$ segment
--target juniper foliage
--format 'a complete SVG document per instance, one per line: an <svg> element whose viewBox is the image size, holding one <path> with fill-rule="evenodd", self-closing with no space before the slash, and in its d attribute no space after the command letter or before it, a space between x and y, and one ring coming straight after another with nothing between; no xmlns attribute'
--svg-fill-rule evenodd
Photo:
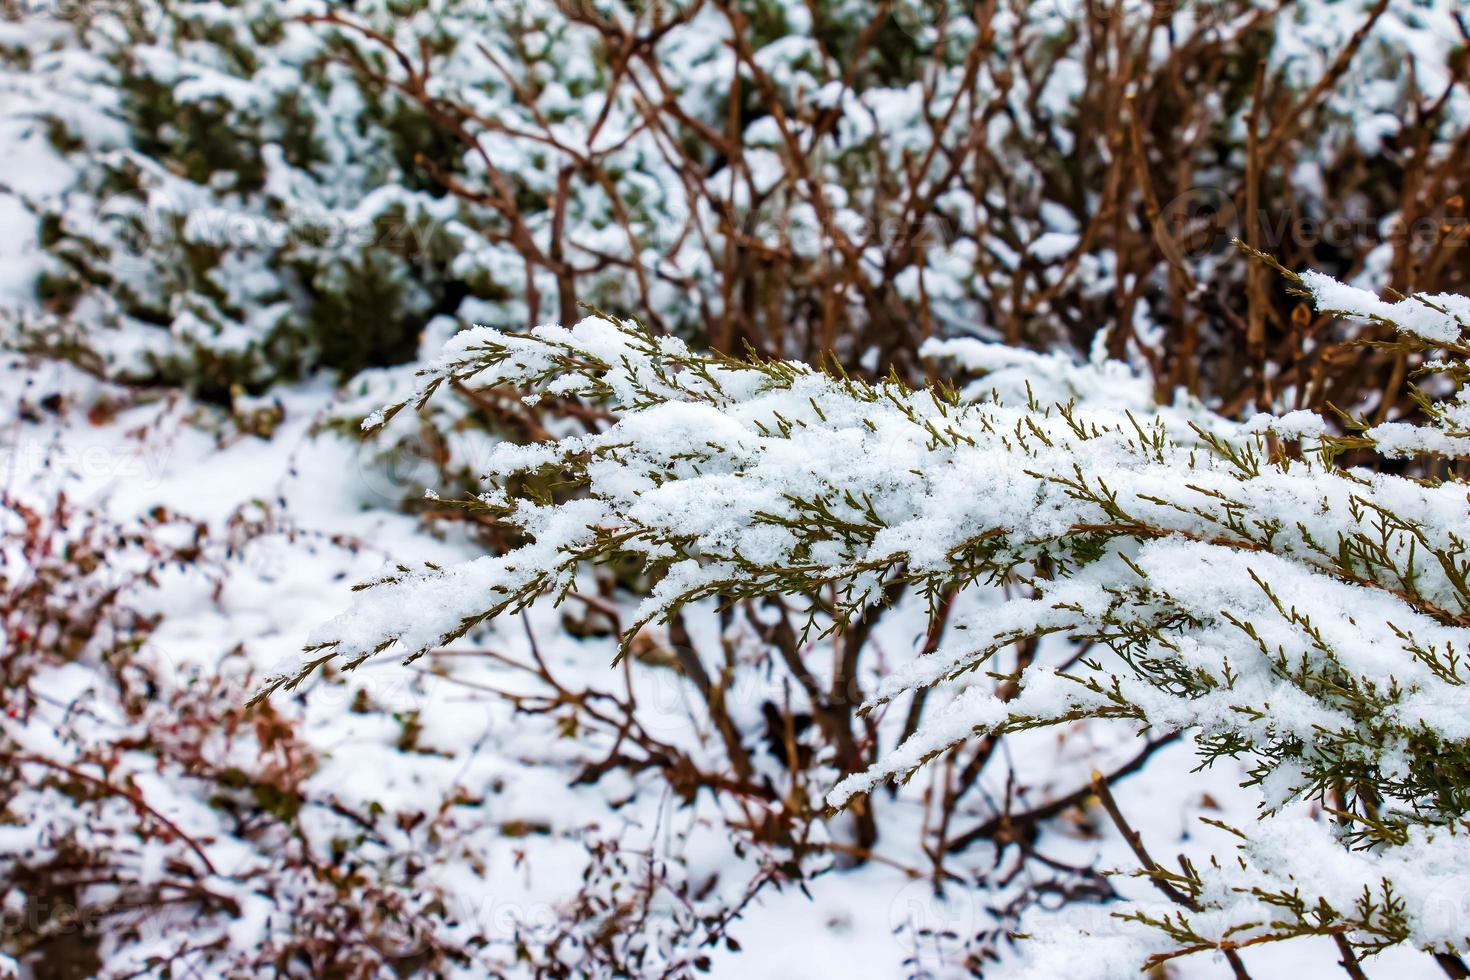
<svg viewBox="0 0 1470 980"><path fill-rule="evenodd" d="M1470 871L1465 821L1470 802L1470 731L1463 708L1470 634L1470 536L1462 471L1470 299L1450 294L1385 300L1312 272L1289 279L1324 310L1393 326L1393 350L1420 363L1422 418L1372 425L1345 416L1341 435L1305 411L1234 423L1190 402L1144 415L1088 397L1052 404L969 398L950 385L911 389L895 379L872 383L797 363L694 353L682 342L603 315L518 336L480 328L452 339L415 396L367 419L369 429L423 404L445 385L525 388L529 402L548 395L601 403L617 418L606 430L528 446L501 445L489 459L486 491L462 503L524 533L526 546L450 568L407 569L368 584L355 608L319 630L308 665L271 681L259 697L296 684L322 663L352 667L379 653L416 656L544 597L563 598L588 564L638 559L655 581L623 639L695 602L782 595L806 602L809 632L849 630L900 581L936 603L951 590L1023 586L955 627L952 640L891 670L863 711L934 689L947 699L905 740L831 789L829 805L845 807L886 779L907 780L931 760L972 738L1094 718L1134 726L1141 735L1191 730L1204 768L1225 757L1244 760L1262 802L1260 821L1208 867L1142 868L1181 901L1169 914L1127 908L1107 942L1136 964L1308 935L1331 935L1368 954L1401 942L1452 955L1467 942L1463 921L1434 913ZM998 698L986 666L1007 645L1045 637L1048 651L1012 678L1020 694ZM1407 463L1344 466L1344 453L1368 450ZM555 477L535 493L511 492L525 474ZM1096 364L1070 369L1095 383L1110 367ZM1308 803L1333 815L1329 825L1309 817Z"/></svg>

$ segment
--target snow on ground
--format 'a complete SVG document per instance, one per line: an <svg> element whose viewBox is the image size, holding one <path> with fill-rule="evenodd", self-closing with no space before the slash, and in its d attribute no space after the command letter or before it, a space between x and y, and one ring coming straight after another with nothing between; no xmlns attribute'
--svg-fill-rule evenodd
<svg viewBox="0 0 1470 980"><path fill-rule="evenodd" d="M229 565L227 584L218 594L202 576L178 575L152 594L164 619L149 644L182 675L189 669L265 672L298 656L308 631L346 605L349 585L398 560L451 562L474 553L470 544L428 536L415 519L374 500L373 479L353 445L336 435L311 432L335 397L328 384L310 383L278 392L286 415L272 438L218 436L210 427L220 411L169 399L133 407L102 426L86 421L85 410L104 388L65 365L8 363L7 394L33 400L65 391L69 410L36 423L9 414L4 423L4 486L31 498L62 490L123 520L163 506L222 528L241 507L265 506L277 531L254 538ZM473 686L514 683L473 657L423 660L410 667L375 662L352 674L310 681L288 709L305 721L305 737L324 761L311 786L353 803L424 809L460 793L491 798L469 843L482 867L448 861L435 870L447 889L479 922L550 921L577 886L585 855L576 840L593 829L685 853L695 871L739 873L703 815L641 792L632 806L615 807L626 787L605 784L570 789L565 761L577 753ZM761 896L734 931L743 949L716 957L711 975L803 978L817 975L883 978L904 975L914 954L933 962L933 943L914 935L925 930L983 928L985 896L975 893L936 900L929 883L877 862L860 869L828 873L809 883L810 898L793 889ZM1255 795L1235 788L1241 774L1221 769L1203 782L1182 778L1195 760L1184 744L1164 749L1144 771L1118 784L1117 798L1157 854L1200 853L1211 832L1193 818L1200 813L1246 824ZM562 637L556 612L537 607L529 623L568 680L607 685L611 643ZM1131 854L1110 830L1101 842L1089 834L1047 833L1044 848L1057 860L1132 868ZM1300 942L1250 954L1247 962L1260 979L1296 977L1331 960L1326 945ZM1096 930L1107 914L1106 906L1075 905L1056 917L1032 912L1026 926L1040 932L1078 922ZM195 802L163 781L144 786L152 806L182 822L200 817ZM1417 976L1426 958L1402 951L1369 963L1371 977ZM1074 776L1084 766L1125 759L1136 746L1120 731L1116 744L1096 746L1097 756L1057 770ZM421 751L401 752L392 712L419 711ZM503 629L494 639L512 657L528 652L525 635ZM226 840L209 847L223 875L242 852ZM1179 976L1229 976L1224 964L1196 959ZM68 666L53 679L60 700L86 680ZM1055 763L1044 734L1024 742L1046 766ZM385 711L356 715L350 709L360 690ZM688 723L681 705L669 704L669 725ZM895 815L886 838L911 841ZM683 846L668 831L695 828ZM1122 881L1119 890L1148 892L1147 885ZM1036 766L1016 757L1019 772ZM65 472L44 462L66 460ZM244 661L227 656L239 645Z"/></svg>

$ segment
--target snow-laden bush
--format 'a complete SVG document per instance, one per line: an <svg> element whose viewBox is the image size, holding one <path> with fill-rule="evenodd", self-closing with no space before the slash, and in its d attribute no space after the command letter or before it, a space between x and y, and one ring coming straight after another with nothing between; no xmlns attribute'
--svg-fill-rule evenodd
<svg viewBox="0 0 1470 980"><path fill-rule="evenodd" d="M1309 935L1334 936L1345 960L1401 943L1453 956L1470 940L1470 928L1443 905L1470 873L1470 731L1466 722L1464 646L1470 642L1470 544L1465 483L1455 462L1466 453L1470 299L1450 294L1386 301L1313 272L1290 277L1322 310L1392 326L1398 353L1422 362L1421 419L1372 425L1345 417L1342 436L1309 412L1233 423L1192 406L1139 415L1114 396L1057 404L967 399L951 388L863 382L786 361L747 363L692 352L683 344L604 317L515 337L484 328L458 335L426 374L418 405L446 384L510 386L607 405L617 421L600 433L496 450L487 466L492 488L463 505L492 515L531 539L523 548L449 568L407 569L371 583L354 609L321 628L309 664L270 682L262 697L328 663L350 667L378 654L417 656L544 596L564 597L588 564L635 557L657 581L637 611L641 625L708 598L805 597L811 631L851 631L897 581L931 598L990 584L1025 587L997 606L955 622L951 640L892 669L861 710L936 693L945 698L904 741L832 787L827 802L840 809L974 737L1099 718L1155 735L1192 730L1204 766L1225 756L1247 760L1263 804L1259 823L1238 832L1240 853L1166 869L1138 847L1142 869L1177 905L1167 913L1124 906L1089 960L1102 972ZM998 698L984 670L998 650L1048 635L1087 645L1052 644L1010 680L1020 691ZM572 498L516 495L515 477L552 473L584 491ZM1029 366L1043 382L1097 390L1108 366L1048 372L1038 357ZM410 404L401 402L366 423L379 426ZM1369 462L1340 466L1345 452Z"/></svg>
<svg viewBox="0 0 1470 980"><path fill-rule="evenodd" d="M38 283L44 305L62 317L32 324L31 344L60 352L90 351L122 376L218 388L324 367L347 371L412 359L420 332L441 313L508 329L581 319L581 302L732 353L748 342L767 355L811 359L834 349L846 364L918 377L924 338L958 333L1084 350L1103 331L1114 355L1147 365L1165 391L1181 385L1238 405L1307 382L1321 337L1292 325L1290 303L1219 259L1231 232L1297 263L1457 287L1464 220L1448 203L1466 192L1454 142L1470 116L1455 3L1197 0L1176 4L881 2L874 0L682 0L678 2L421 0L181 2L139 0L63 25L35 17L6 29L16 116L34 120L72 186L34 197L48 263Z"/></svg>
<svg viewBox="0 0 1470 980"><path fill-rule="evenodd" d="M413 358L422 328L434 315L455 309L467 291L446 268L457 247L451 224L460 209L413 178L415 154L435 154L440 143L392 93L364 90L344 60L343 47L297 19L322 5L261 3L156 5L144 2L142 19L102 15L69 25L33 21L15 80L17 113L42 122L60 173L73 175L59 192L28 194L46 256L36 287L49 316L26 324L31 349L86 352L91 365L123 380L186 385L218 398L236 383L253 389L316 367L348 373Z"/></svg>

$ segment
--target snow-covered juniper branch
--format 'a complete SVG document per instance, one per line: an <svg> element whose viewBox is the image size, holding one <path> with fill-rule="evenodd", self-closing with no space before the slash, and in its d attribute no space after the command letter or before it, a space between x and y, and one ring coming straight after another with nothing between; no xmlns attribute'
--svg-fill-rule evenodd
<svg viewBox="0 0 1470 980"><path fill-rule="evenodd" d="M959 637L892 670L866 709L939 685L954 697L869 770L844 778L827 798L837 808L888 778L907 779L929 760L972 737L1090 718L1117 718L1154 731L1193 730L1204 761L1244 756L1265 798L1261 825L1241 840L1242 859L1170 876L1199 909L1159 918L1125 911L1133 960L1328 933L1368 952L1400 942L1456 953L1470 929L1425 913L1442 889L1470 877L1470 721L1464 684L1470 676L1470 512L1462 480L1410 478L1336 463L1346 449L1377 448L1387 455L1470 456L1464 388L1470 299L1445 295L1389 302L1312 273L1292 278L1325 309L1393 324L1403 350L1437 355L1422 370L1450 379L1452 396L1423 402L1426 422L1360 425L1351 437L1330 437L1321 418L1301 412L1237 424L1188 405L1141 415L1109 404L1105 365L1069 369L1082 398L1051 406L968 399L950 387L914 391L892 380L875 384L789 362L739 363L601 316L519 337L481 328L457 336L426 374L420 395L367 421L380 426L448 381L601 401L617 419L607 430L529 446L500 445L486 468L490 489L470 503L524 533L526 546L450 568L407 569L371 584L355 607L317 631L309 665L271 681L261 698L333 660L349 668L380 652L414 657L547 594L565 597L584 563L638 557L657 581L623 640L692 601L781 595L814 597L810 628L842 629L901 579L933 601L957 587L1023 581L1028 592L954 624ZM1004 702L972 677L1005 645L1051 633L1094 642L1094 653L1066 673L1036 662L1021 673L1019 696ZM567 500L508 493L510 477L552 472L582 491ZM1318 801L1341 816L1333 829L1301 815L1300 801Z"/></svg>

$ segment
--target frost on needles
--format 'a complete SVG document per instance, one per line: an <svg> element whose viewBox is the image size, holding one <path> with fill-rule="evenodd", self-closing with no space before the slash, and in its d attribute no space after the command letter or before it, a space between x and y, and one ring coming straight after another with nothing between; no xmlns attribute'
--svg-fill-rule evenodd
<svg viewBox="0 0 1470 980"><path fill-rule="evenodd" d="M488 463L485 493L463 503L523 532L526 546L449 568L404 569L365 586L359 602L316 632L308 664L271 682L261 696L296 684L323 663L352 667L379 653L414 657L546 596L565 597L585 563L637 557L657 581L624 639L688 603L782 594L813 598L808 630L842 630L900 578L935 603L953 588L1022 583L1031 588L956 626L958 639L895 667L865 710L933 688L949 700L903 742L832 788L827 802L839 808L888 779L902 779L972 736L1106 718L1155 734L1190 729L1205 766L1224 755L1246 760L1262 798L1261 819L1209 865L1143 869L1185 899L1167 911L1125 904L1095 941L1089 967L1103 973L1196 953L1322 934L1367 953L1400 943L1455 954L1467 943L1458 897L1470 879L1470 726L1463 657L1470 644L1470 507L1455 461L1467 456L1470 299L1453 295L1387 301L1316 274L1288 275L1320 308L1394 325L1401 350L1424 355L1423 422L1370 426L1345 415L1340 436L1303 412L1234 423L1191 403L1143 411L1118 367L949 342L933 352L1032 374L1021 397L863 381L790 362L747 363L692 352L681 342L600 316L515 336L480 327L453 338L413 399L376 414L365 425L382 426L450 382L601 402L617 420L604 431L529 446L501 444ZM1005 645L1054 633L1088 647L1067 669L1035 662L1019 675L1020 695L999 700L984 669ZM1373 454L1416 459L1419 478L1339 463L1346 452L1371 461ZM562 481L556 498L510 495L511 478L536 472ZM1065 954L1075 935L1032 943L1038 962ZM1034 392L1067 392L1066 403L1043 403ZM1334 817L1330 824L1307 815L1313 801Z"/></svg>

